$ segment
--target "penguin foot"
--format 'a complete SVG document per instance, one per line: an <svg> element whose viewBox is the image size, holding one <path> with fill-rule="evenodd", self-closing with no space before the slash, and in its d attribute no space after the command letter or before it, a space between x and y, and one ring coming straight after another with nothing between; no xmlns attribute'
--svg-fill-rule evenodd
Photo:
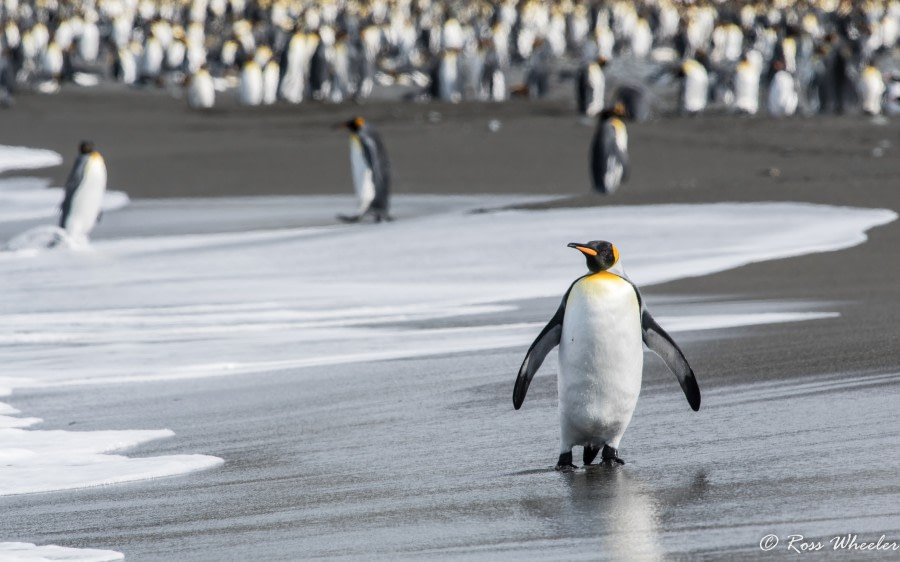
<svg viewBox="0 0 900 562"><path fill-rule="evenodd" d="M583 459L584 465L589 465L593 462L596 457L600 452L601 448L596 448L589 446L585 446L583 452Z"/></svg>
<svg viewBox="0 0 900 562"><path fill-rule="evenodd" d="M609 466L615 466L616 464L623 465L625 464L625 461L619 458L618 454L617 449L604 445L602 452L602 463Z"/></svg>
<svg viewBox="0 0 900 562"><path fill-rule="evenodd" d="M572 463L573 458L571 451L570 452L561 454L555 467L555 471L567 473L572 472L578 468Z"/></svg>

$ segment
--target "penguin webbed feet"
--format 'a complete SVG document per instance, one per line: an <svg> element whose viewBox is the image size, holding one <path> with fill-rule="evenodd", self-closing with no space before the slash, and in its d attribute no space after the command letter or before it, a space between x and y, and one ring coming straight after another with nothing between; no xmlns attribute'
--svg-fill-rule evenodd
<svg viewBox="0 0 900 562"><path fill-rule="evenodd" d="M368 212L356 215L349 215L339 214L335 217L342 222L350 224L362 222L364 218L371 217L373 223L387 222L391 222L395 219L386 213Z"/></svg>
<svg viewBox="0 0 900 562"><path fill-rule="evenodd" d="M585 466L591 465L601 450L600 448L597 448L586 445L583 450L583 461Z"/></svg>
<svg viewBox="0 0 900 562"><path fill-rule="evenodd" d="M559 458L554 470L565 473L570 473L576 470L577 468L573 463L573 457L571 451L569 452L560 454Z"/></svg>
<svg viewBox="0 0 900 562"><path fill-rule="evenodd" d="M619 458L617 449L604 445L602 452L602 460L601 464L608 466L624 465L625 461Z"/></svg>

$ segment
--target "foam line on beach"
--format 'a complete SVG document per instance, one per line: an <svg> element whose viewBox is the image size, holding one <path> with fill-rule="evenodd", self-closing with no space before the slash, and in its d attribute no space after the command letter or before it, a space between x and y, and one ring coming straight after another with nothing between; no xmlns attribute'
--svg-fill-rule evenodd
<svg viewBox="0 0 900 562"><path fill-rule="evenodd" d="M95 549L65 547L54 545L45 545L39 546L32 543L18 542L0 542L0 559L9 562L54 562L58 561L73 562L104 562L124 559L124 554L116 551Z"/></svg>
<svg viewBox="0 0 900 562"><path fill-rule="evenodd" d="M585 265L566 243L608 238L618 245L629 274L640 286L707 274L762 261L850 247L865 240L865 230L896 219L894 211L782 203L580 208L471 214L459 209L389 224L200 235L125 238L95 241L88 250L58 249L0 256L0 267L6 284L0 303L6 319L0 326L0 358L12 380L1 381L6 388L55 387L77 384L133 383L280 371L310 377L308 367L519 347L526 349L541 323L503 321L526 299L560 296ZM108 453L173 434L167 430L80 432L30 429L40 421L5 406L0 437L2 493L22 493L100 485L170 475L216 466L223 460L204 455L174 455L136 459ZM675 332L828 318L830 313L754 312L749 313L661 316L660 321ZM545 312L548 318L557 305L551 302Z"/></svg>
<svg viewBox="0 0 900 562"><path fill-rule="evenodd" d="M13 170L37 169L57 166L63 163L63 159L61 155L51 150L16 146L0 145L0 173Z"/></svg>
<svg viewBox="0 0 900 562"><path fill-rule="evenodd" d="M0 179L0 223L7 222L53 218L59 215L60 206L65 194L64 189L60 187L49 187L50 181L42 178L18 177ZM105 193L101 208L104 212L116 210L127 206L131 200L125 192L109 190Z"/></svg>

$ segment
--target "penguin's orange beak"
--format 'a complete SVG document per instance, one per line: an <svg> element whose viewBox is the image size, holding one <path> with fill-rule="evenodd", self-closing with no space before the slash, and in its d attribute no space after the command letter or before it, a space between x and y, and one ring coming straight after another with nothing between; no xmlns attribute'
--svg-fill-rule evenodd
<svg viewBox="0 0 900 562"><path fill-rule="evenodd" d="M574 243L568 243L567 247L574 248L589 256L596 256L598 253L594 250L581 244L572 242Z"/></svg>

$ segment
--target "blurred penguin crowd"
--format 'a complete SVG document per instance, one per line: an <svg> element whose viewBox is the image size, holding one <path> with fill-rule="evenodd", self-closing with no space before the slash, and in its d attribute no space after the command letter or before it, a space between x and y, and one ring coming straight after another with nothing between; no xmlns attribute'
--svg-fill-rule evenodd
<svg viewBox="0 0 900 562"><path fill-rule="evenodd" d="M192 108L209 108L227 99L246 105L360 102L370 98L385 99L503 102L513 96L531 99L568 96L581 113L591 116L620 101L631 118L642 119L656 112L727 111L779 115L855 112L900 114L900 0L729 1L725 0L551 1L415 0L0 0L0 101L10 106L18 89L54 94L62 87L161 87L181 94Z"/></svg>

